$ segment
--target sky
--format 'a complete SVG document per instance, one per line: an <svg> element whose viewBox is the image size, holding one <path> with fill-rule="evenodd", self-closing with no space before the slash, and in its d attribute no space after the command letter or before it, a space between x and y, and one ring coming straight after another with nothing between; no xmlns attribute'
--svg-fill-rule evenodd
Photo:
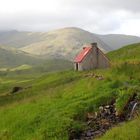
<svg viewBox="0 0 140 140"><path fill-rule="evenodd" d="M127 34L140 36L140 0L0 0L0 30L8 30L31 31L39 31L44 32L53 30L66 27L78 27L84 29L93 33L104 34Z"/></svg>

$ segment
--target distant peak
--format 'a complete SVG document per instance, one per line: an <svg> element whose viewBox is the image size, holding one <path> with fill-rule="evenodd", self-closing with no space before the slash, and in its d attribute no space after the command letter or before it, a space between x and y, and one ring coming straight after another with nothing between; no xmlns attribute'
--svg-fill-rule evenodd
<svg viewBox="0 0 140 140"><path fill-rule="evenodd" d="M76 27L66 27L57 29L58 30L75 30L84 31L86 30ZM56 30L55 29L55 31L56 31Z"/></svg>
<svg viewBox="0 0 140 140"><path fill-rule="evenodd" d="M72 29L79 30L83 30L81 28L75 27L66 27L63 29Z"/></svg>

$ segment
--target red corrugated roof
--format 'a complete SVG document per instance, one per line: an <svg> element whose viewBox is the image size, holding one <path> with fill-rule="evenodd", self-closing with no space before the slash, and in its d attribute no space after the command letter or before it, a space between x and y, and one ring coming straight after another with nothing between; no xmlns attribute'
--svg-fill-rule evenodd
<svg viewBox="0 0 140 140"><path fill-rule="evenodd" d="M84 49L75 57L74 62L80 63L90 51L92 48L93 47L84 47Z"/></svg>

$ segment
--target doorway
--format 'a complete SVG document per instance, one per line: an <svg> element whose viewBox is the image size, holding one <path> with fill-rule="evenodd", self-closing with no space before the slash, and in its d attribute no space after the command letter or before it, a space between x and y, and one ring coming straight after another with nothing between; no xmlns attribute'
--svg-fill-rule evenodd
<svg viewBox="0 0 140 140"><path fill-rule="evenodd" d="M78 72L78 63L76 63L76 69Z"/></svg>

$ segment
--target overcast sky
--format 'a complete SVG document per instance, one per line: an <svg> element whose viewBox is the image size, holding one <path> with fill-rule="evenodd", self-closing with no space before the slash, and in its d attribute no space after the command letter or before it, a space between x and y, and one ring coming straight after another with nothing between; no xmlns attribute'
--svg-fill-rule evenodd
<svg viewBox="0 0 140 140"><path fill-rule="evenodd" d="M94 33L105 34L111 33L126 34L136 35L140 36L140 0L0 0L0 30L9 30L14 29L22 31L48 31L60 28L67 27L79 27Z"/></svg>

